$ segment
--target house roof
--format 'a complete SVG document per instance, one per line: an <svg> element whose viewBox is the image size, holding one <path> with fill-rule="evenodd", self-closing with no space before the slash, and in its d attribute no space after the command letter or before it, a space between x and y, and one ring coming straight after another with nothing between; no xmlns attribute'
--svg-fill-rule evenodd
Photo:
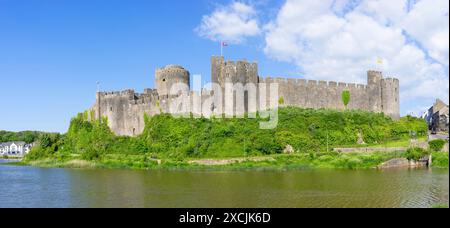
<svg viewBox="0 0 450 228"><path fill-rule="evenodd" d="M450 107L446 106L444 107L439 110L439 114L442 115L448 115L449 113L449 108Z"/></svg>
<svg viewBox="0 0 450 228"><path fill-rule="evenodd" d="M28 145L24 142L20 142L14 141L12 142L0 143L0 147L12 146L10 145L14 144L18 146L24 146Z"/></svg>
<svg viewBox="0 0 450 228"><path fill-rule="evenodd" d="M433 113L437 113L441 111L443 108L447 108L447 110L449 106L441 100L440 99L436 99L436 101L432 108L433 108Z"/></svg>

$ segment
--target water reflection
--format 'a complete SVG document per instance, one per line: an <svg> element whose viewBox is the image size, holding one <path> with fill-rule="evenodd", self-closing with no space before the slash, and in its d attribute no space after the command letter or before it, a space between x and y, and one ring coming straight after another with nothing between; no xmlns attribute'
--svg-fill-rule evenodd
<svg viewBox="0 0 450 228"><path fill-rule="evenodd" d="M296 171L284 172L173 172L117 170L84 170L42 169L27 167L0 166L0 207L429 207L437 203L448 203L449 195L449 169L424 170L356 171L334 170Z"/></svg>

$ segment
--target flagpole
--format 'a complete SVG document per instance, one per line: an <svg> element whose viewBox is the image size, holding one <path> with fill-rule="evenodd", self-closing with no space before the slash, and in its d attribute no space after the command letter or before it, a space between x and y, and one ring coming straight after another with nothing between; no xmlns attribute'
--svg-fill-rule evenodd
<svg viewBox="0 0 450 228"><path fill-rule="evenodd" d="M221 57L223 57L223 42L222 40L220 44L221 48Z"/></svg>

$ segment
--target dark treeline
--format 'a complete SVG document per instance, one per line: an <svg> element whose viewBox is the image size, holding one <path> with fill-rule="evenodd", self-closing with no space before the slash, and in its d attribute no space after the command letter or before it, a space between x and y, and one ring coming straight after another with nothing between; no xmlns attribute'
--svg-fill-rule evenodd
<svg viewBox="0 0 450 228"><path fill-rule="evenodd" d="M17 141L22 141L28 143L32 143L36 141L45 133L36 131L30 131L14 132L4 131L0 131L0 143L6 142Z"/></svg>

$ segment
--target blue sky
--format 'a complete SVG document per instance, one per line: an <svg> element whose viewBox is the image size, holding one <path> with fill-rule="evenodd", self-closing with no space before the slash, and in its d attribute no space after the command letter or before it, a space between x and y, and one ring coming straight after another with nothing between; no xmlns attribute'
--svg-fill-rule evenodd
<svg viewBox="0 0 450 228"><path fill-rule="evenodd" d="M300 34L282 31L291 31L306 25L283 24L291 19L305 21L300 17L283 16L290 6L310 7L301 0L284 1L268 0L241 1L177 0L154 1L90 0L65 1L49 0L0 0L0 97L2 107L0 113L0 129L13 131L26 130L39 130L57 132L66 132L71 117L89 108L95 101L96 82L100 80L102 90L119 90L132 88L139 92L146 88L153 88L154 70L167 64L181 64L194 74L200 74L208 80L210 76L210 56L220 54L219 39L229 40L231 45L225 50L226 58L258 61L260 75L318 78L337 80L365 82L365 72L369 66L362 64L359 70L349 72L350 77L344 78L318 73L315 67L322 61L297 54L323 50L314 48L315 44ZM430 79L419 75L405 85L406 89L429 81L448 82L448 59L441 60L437 54L435 59L416 59L424 62L423 68L442 74L439 66L433 65L433 60L446 69L442 75ZM408 100L402 104L402 113L431 105L434 97L419 96L414 100ZM300 46L285 47L275 41L291 36L299 43L311 45L309 50L299 50ZM417 31L411 36L425 47L425 53L442 53L442 46L437 52L420 37L421 31ZM393 74L401 74L402 63L397 63L388 56L386 62L395 62L386 69ZM353 4L350 11L354 11L355 1L343 2L346 13L336 12L337 19L347 14L349 4ZM367 54L374 58L391 52L380 49L377 53ZM309 8L319 13L309 16L312 20L320 14L327 15L322 9ZM348 71L339 68L332 68L336 74ZM335 7L336 1L331 4L324 3L326 8ZM220 15L226 15L228 21L221 21ZM342 23L352 23L350 16ZM323 59L340 57L325 55ZM448 86L443 88L444 94L448 94ZM230 25L231 18L236 18L235 23ZM380 22L383 28L392 27ZM355 58L355 65L363 60ZM444 44L444 54L449 50ZM442 95L442 99L448 100L448 96ZM289 53L298 48L299 52ZM375 13L371 18L379 18ZM325 50L333 54L335 50ZM210 25L213 20L217 25ZM419 55L414 50L408 50Z"/></svg>

